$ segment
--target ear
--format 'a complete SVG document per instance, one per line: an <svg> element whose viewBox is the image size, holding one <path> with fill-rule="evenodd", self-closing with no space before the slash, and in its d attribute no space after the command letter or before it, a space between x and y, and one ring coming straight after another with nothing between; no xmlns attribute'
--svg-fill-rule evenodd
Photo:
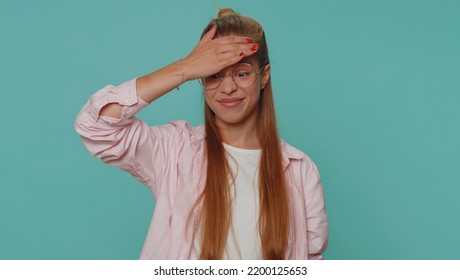
<svg viewBox="0 0 460 280"><path fill-rule="evenodd" d="M270 64L266 64L264 68L265 68L262 72L262 78L261 85L261 89L264 89L268 82L270 78L270 70L271 72Z"/></svg>

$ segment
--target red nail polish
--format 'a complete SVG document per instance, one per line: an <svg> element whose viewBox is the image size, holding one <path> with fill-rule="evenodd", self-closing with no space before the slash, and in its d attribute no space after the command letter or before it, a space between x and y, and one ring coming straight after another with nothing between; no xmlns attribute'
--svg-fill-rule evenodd
<svg viewBox="0 0 460 280"><path fill-rule="evenodd" d="M243 56L244 54L244 52L240 52L239 55L239 56Z"/></svg>
<svg viewBox="0 0 460 280"><path fill-rule="evenodd" d="M257 51L259 49L259 45L253 45L250 50L253 51Z"/></svg>
<svg viewBox="0 0 460 280"><path fill-rule="evenodd" d="M253 39L249 38L247 38L246 41L248 43L253 43Z"/></svg>

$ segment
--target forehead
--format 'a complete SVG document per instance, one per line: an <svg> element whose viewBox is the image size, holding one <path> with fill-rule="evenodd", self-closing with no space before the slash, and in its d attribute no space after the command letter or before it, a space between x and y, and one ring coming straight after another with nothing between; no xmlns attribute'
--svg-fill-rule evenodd
<svg viewBox="0 0 460 280"><path fill-rule="evenodd" d="M245 63L250 64L255 67L256 65L257 67L257 64L256 59L252 56L248 57L245 57L238 62L237 64L241 63Z"/></svg>

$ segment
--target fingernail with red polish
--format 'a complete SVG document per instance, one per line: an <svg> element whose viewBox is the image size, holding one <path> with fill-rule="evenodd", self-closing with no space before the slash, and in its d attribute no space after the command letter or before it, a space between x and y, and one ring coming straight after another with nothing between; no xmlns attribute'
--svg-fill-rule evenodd
<svg viewBox="0 0 460 280"><path fill-rule="evenodd" d="M240 52L239 55L239 56L243 56L244 54L244 52Z"/></svg>
<svg viewBox="0 0 460 280"><path fill-rule="evenodd" d="M249 38L247 38L246 41L248 43L253 43L253 39Z"/></svg>
<svg viewBox="0 0 460 280"><path fill-rule="evenodd" d="M259 45L257 44L255 45L253 45L250 50L253 51L257 51L259 49Z"/></svg>

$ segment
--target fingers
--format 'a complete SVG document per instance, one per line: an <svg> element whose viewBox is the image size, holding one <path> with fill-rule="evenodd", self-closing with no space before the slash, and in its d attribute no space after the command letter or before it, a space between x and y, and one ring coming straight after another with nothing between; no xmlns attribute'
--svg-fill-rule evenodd
<svg viewBox="0 0 460 280"><path fill-rule="evenodd" d="M249 44L253 43L253 39L251 38L239 36L226 36L219 38L215 39L216 41L220 41L223 43L249 43ZM212 25L208 32L205 33L200 41L201 42L206 42L211 41L214 37L217 31L217 27L214 25Z"/></svg>
<svg viewBox="0 0 460 280"><path fill-rule="evenodd" d="M214 47L213 51L216 55L215 65L220 67L221 69L236 63L245 57L251 56L259 50L259 45L252 43L247 43L246 38L236 38L232 39L228 38L229 39ZM241 39L245 39L242 42Z"/></svg>
<svg viewBox="0 0 460 280"><path fill-rule="evenodd" d="M225 36L218 38L214 39L215 42L221 44L221 45L226 44L253 44L253 39L251 38L240 36L236 36L232 35L230 36Z"/></svg>
<svg viewBox="0 0 460 280"><path fill-rule="evenodd" d="M216 33L217 27L214 25L212 25L208 32L205 33L196 48L200 48L204 46L210 44L215 46L213 47L219 46L222 52L226 52L231 50L240 49L243 51L248 52L244 48L248 46L251 51L254 49L258 51L258 45L253 43L253 39L251 38L240 36L225 36L218 38L213 39Z"/></svg>
<svg viewBox="0 0 460 280"><path fill-rule="evenodd" d="M242 52L247 56L248 56L254 53L259 50L259 45L257 44L250 44L246 43L242 44L234 43L230 43L232 44L226 44L220 45L215 48L216 52L224 53L229 52L236 52L238 53Z"/></svg>
<svg viewBox="0 0 460 280"><path fill-rule="evenodd" d="M209 31L204 34L202 38L189 55L183 58L182 62L187 70L187 79L194 79L211 75L220 71L224 68L240 61L243 57L251 55L258 51L259 45L253 43L253 39L241 36L223 36L215 39L216 31L216 26L212 26Z"/></svg>
<svg viewBox="0 0 460 280"><path fill-rule="evenodd" d="M220 62L221 68L225 68L226 67L234 64L238 62L244 58L250 56L256 52L258 51L254 49L253 47L253 49L241 50L236 50L230 51L220 56Z"/></svg>
<svg viewBox="0 0 460 280"><path fill-rule="evenodd" d="M206 33L205 34L200 41L202 42L206 42L212 40L214 37L216 33L216 26L214 25L212 25L209 31Z"/></svg>
<svg viewBox="0 0 460 280"><path fill-rule="evenodd" d="M253 43L253 39L251 38L239 36L225 36L213 39L212 42L208 42L209 48L210 51L216 54L220 54L230 52L235 52L238 54L243 51L246 57L255 52L259 49L259 44Z"/></svg>

